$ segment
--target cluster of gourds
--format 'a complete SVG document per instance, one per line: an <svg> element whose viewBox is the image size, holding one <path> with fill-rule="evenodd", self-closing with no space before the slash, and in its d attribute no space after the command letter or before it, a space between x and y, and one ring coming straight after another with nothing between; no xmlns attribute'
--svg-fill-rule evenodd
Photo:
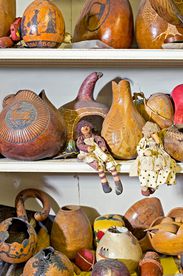
<svg viewBox="0 0 183 276"><path fill-rule="evenodd" d="M182 259L183 233L183 208L179 207L172 209L165 217L163 208L159 199L155 197L142 199L136 202L126 211L124 215L117 214L97 215L91 222L82 208L76 205L70 205L61 207L55 217L52 224L49 232L42 222L48 217L50 209L50 205L48 197L45 192L35 189L27 189L20 192L16 197L15 202L17 217L11 217L4 220L0 223L0 267L2 273L19 272L22 276L33 275L56 275L69 276L78 275L83 271L92 271L91 276L98 276L107 275L107 272L112 272L116 275L121 275L130 276L130 274L138 271L138 275L145 276L163 276L163 267L160 263L159 254L174 255L172 256L180 255ZM29 222L24 205L25 199L32 197L40 199L43 205L43 209L39 212L35 213L33 218Z"/></svg>
<svg viewBox="0 0 183 276"><path fill-rule="evenodd" d="M20 18L13 23L15 16L15 0L7 1L1 0L3 8L0 15L2 26L7 25L0 29L0 47L11 47L15 43L22 38L27 47L39 47L46 48L59 47L64 40L65 34L65 25L64 18L58 7L48 0L34 0L26 9L23 14L21 23ZM113 0L98 1L94 0L88 0L85 3L75 27L72 42L91 40L99 40L109 47L116 48L131 48L134 35L134 23L132 9L129 0L121 0L117 1ZM135 34L137 42L139 48L160 48L167 43L182 41L183 35L183 2L174 0L141 0L140 5L135 24ZM4 24L6 12L8 12L8 19ZM7 37L10 25L11 34Z"/></svg>
<svg viewBox="0 0 183 276"><path fill-rule="evenodd" d="M183 161L183 155L182 134L181 130L183 123L182 102L183 84L179 85L173 89L171 96L164 93L155 93L147 99L141 94L140 100L137 94L132 95L129 80L122 80L118 82L112 81L112 92L113 100L110 108L104 104L100 103L92 98L96 82L101 78L102 73L98 72L92 72L83 82L79 90L77 97L72 101L63 105L57 110L49 100L43 90L39 95L29 90L21 90L16 93L6 96L3 102L3 109L0 115L1 126L0 135L0 153L4 156L10 158L24 160L37 160L50 157L59 156L63 157L75 153L75 157L78 152L74 146L74 142L76 138L76 129L78 124L81 119L88 118L93 124L98 133L102 135L106 141L113 156L118 159L134 159L137 155L136 148L142 136L142 129L146 121L151 121L156 123L160 128L164 130L164 146L166 151L177 161Z"/></svg>

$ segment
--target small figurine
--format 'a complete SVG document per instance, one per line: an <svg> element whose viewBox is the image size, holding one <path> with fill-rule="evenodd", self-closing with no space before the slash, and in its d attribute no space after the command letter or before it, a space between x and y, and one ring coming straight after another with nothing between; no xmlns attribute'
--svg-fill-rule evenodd
<svg viewBox="0 0 183 276"><path fill-rule="evenodd" d="M113 158L109 153L107 149L107 146L104 139L102 137L95 134L93 132L94 127L91 123L84 120L82 120L78 123L77 128L77 133L78 137L76 143L77 146L80 151L80 152L77 157L79 159L84 161L96 170L97 170L100 178L103 190L105 193L109 193L113 190L112 189L109 184L105 174L105 169L111 173L113 177L115 184L115 191L117 195L121 194L123 190L122 184L116 168L117 164Z"/></svg>
<svg viewBox="0 0 183 276"><path fill-rule="evenodd" d="M143 137L140 141L137 147L137 153L138 155L136 160L137 172L141 185L141 191L144 196L148 196L153 193L154 193L157 188L162 184L166 184L168 185L175 184L176 170L177 168L176 163L164 149L160 136L160 130L159 126L155 123L147 121L142 129ZM131 177L133 175L130 173Z"/></svg>

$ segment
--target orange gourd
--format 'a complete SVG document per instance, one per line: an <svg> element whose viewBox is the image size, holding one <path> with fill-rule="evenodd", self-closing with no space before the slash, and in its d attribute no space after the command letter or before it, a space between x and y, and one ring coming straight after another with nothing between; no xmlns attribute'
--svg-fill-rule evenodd
<svg viewBox="0 0 183 276"><path fill-rule="evenodd" d="M65 31L65 24L63 16L60 10L49 0L34 0L26 9L23 14L21 25L21 29L22 37L27 46L29 47L52 48L60 46L64 39Z"/></svg>
<svg viewBox="0 0 183 276"><path fill-rule="evenodd" d="M111 47L116 48L130 48L132 43L133 35L133 17L132 10L130 4L128 0L100 0L98 1L94 0L87 0L85 4L78 20L75 27L73 38L73 42L76 42L86 40L100 40Z"/></svg>
<svg viewBox="0 0 183 276"><path fill-rule="evenodd" d="M112 153L116 158L123 159L132 159L136 157L136 148L139 142L142 137L142 128L145 123L145 121L138 111L133 103L131 92L130 83L126 80L121 80L118 84L113 81L112 84L113 98L113 102L109 111L104 120L101 133L108 145Z"/></svg>

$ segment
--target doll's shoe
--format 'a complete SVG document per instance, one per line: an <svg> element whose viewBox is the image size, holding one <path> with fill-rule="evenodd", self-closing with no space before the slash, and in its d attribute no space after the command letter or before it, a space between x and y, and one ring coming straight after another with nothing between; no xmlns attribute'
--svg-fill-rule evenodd
<svg viewBox="0 0 183 276"><path fill-rule="evenodd" d="M112 189L109 185L107 181L106 183L102 183L102 186L104 193L109 193L113 190Z"/></svg>
<svg viewBox="0 0 183 276"><path fill-rule="evenodd" d="M123 191L123 187L121 181L116 181L115 184L115 191L117 195L120 195Z"/></svg>
<svg viewBox="0 0 183 276"><path fill-rule="evenodd" d="M149 189L143 190L142 188L141 193L143 196L150 196L150 194L151 194Z"/></svg>

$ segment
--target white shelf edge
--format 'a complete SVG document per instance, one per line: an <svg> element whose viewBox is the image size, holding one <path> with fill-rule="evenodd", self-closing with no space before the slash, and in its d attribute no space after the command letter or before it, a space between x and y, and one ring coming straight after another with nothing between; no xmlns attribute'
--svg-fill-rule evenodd
<svg viewBox="0 0 183 276"><path fill-rule="evenodd" d="M12 48L10 49L0 49L0 66L21 65L59 65L70 66L71 64L76 66L87 65L110 65L120 64L126 66L130 64L134 66L135 65L140 65L157 64L161 66L166 64L175 65L183 65L183 51L174 49L108 49L29 49L25 48L17 49Z"/></svg>
<svg viewBox="0 0 183 276"><path fill-rule="evenodd" d="M53 160L31 161L25 161L13 160L4 158L0 158L0 172L27 172L27 173L31 172L46 173L44 172L51 173L95 173L97 172L88 165L83 162L79 161L76 159L67 159ZM130 168L134 161L133 160L130 160L126 161L117 161L120 165L120 173L129 173ZM179 173L183 173L183 163L178 163L179 169L180 169Z"/></svg>

